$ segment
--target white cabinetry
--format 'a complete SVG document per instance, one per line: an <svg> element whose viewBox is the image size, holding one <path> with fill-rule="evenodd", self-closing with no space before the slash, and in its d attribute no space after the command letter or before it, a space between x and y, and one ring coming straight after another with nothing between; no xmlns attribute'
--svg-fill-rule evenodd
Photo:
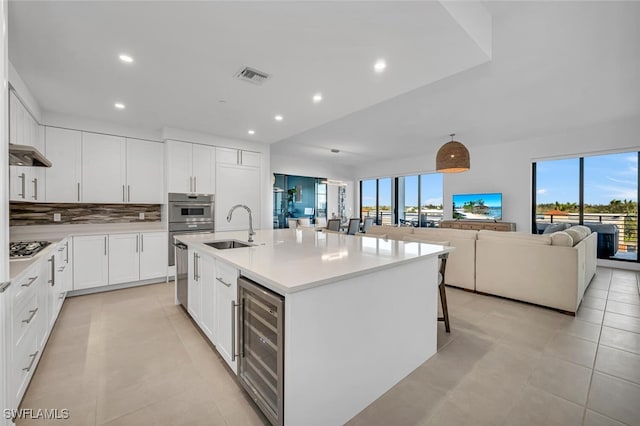
<svg viewBox="0 0 640 426"><path fill-rule="evenodd" d="M73 259L74 281L73 289L76 290L125 283L130 283L162 277L166 277L167 254L166 250L167 232L145 232L143 233L121 233L106 235L73 237Z"/></svg>
<svg viewBox="0 0 640 426"><path fill-rule="evenodd" d="M9 129L10 143L14 144L35 146L40 152L44 152L44 140L41 128L35 119L24 106L17 97L13 91L10 91L9 114ZM45 175L44 168L40 167L10 166L10 199L13 201L43 201L45 198Z"/></svg>
<svg viewBox="0 0 640 426"><path fill-rule="evenodd" d="M202 288L199 270L200 265L201 265L199 253L189 248L188 253L188 302L187 300L188 311L192 318L199 324L202 308Z"/></svg>
<svg viewBox="0 0 640 426"><path fill-rule="evenodd" d="M45 145L46 143L45 155L52 163L52 167L46 168L45 172L46 176L46 200L49 202L80 202L81 191L82 153L82 135L80 131L70 130L51 127L45 127Z"/></svg>
<svg viewBox="0 0 640 426"><path fill-rule="evenodd" d="M103 286L108 284L109 261L108 260L108 235L96 235L94 236L85 236L73 237L73 259L74 281L73 286L74 290Z"/></svg>
<svg viewBox="0 0 640 426"><path fill-rule="evenodd" d="M237 279L239 274L237 269L219 260L216 263L215 292L216 290L214 311L215 315L217 340L216 343L216 348L222 357L235 374L237 371L237 363L235 355L237 326L236 327L237 293Z"/></svg>
<svg viewBox="0 0 640 426"><path fill-rule="evenodd" d="M108 257L109 271L108 280L109 284L115 284L138 281L139 279L139 241L140 237L138 233L133 234L115 234L107 236L109 242Z"/></svg>
<svg viewBox="0 0 640 426"><path fill-rule="evenodd" d="M237 165L242 165L252 167L260 167L261 158L261 154L257 152L228 148L218 147L216 149L216 159L217 163Z"/></svg>
<svg viewBox="0 0 640 426"><path fill-rule="evenodd" d="M167 192L174 193L214 193L215 187L215 158L216 152L215 147L178 141L168 140L165 142L166 150L166 170Z"/></svg>
<svg viewBox="0 0 640 426"><path fill-rule="evenodd" d="M216 336L215 307L215 287L216 265L214 258L204 255L199 255L198 276L201 288L201 304L200 327L214 345L217 344Z"/></svg>
<svg viewBox="0 0 640 426"><path fill-rule="evenodd" d="M85 132L82 132L82 184L81 193L83 202L94 203L119 203L126 202L126 171L125 164L126 151L124 138L115 136Z"/></svg>
<svg viewBox="0 0 640 426"><path fill-rule="evenodd" d="M260 168L242 165L221 163L216 164L216 180L218 184L216 192L215 227L215 231L240 230L248 229L248 220L247 213L243 210L235 211L231 222L227 222L226 217L231 207L237 204L245 204L252 210L253 224L254 229L260 229L261 185Z"/></svg>
<svg viewBox="0 0 640 426"><path fill-rule="evenodd" d="M140 280L152 279L166 276L168 263L167 252L167 233L163 232L148 232L146 233L140 233Z"/></svg>
<svg viewBox="0 0 640 426"><path fill-rule="evenodd" d="M163 159L163 145L160 143L136 139L126 139L126 158L127 202L136 203L159 204L163 203L163 178L164 174Z"/></svg>

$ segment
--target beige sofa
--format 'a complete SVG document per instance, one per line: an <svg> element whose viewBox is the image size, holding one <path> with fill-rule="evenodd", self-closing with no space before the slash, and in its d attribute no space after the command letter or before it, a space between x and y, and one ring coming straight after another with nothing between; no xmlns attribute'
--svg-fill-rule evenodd
<svg viewBox="0 0 640 426"><path fill-rule="evenodd" d="M368 233L392 239L441 243L447 242L457 249L450 254L447 266L446 284L466 289L532 303L574 313L580 304L585 291L596 270L597 234L582 226L576 226L564 231L543 235L533 235L528 233L428 228L383 226L372 226Z"/></svg>
<svg viewBox="0 0 640 426"><path fill-rule="evenodd" d="M447 262L447 267L446 280L447 284L471 290L475 290L475 263L476 249L475 245L478 232L470 230L428 228L396 227L383 225L381 226L374 226L369 229L369 234L373 234L382 235L392 239L411 241L423 241L437 243L441 243L448 242L450 246L455 247L454 251L450 253Z"/></svg>
<svg viewBox="0 0 640 426"><path fill-rule="evenodd" d="M550 307L573 313L577 311L589 282L595 274L596 262L597 234L586 230L579 235L574 233L573 237L566 231L545 235L535 235L513 232L479 231L476 243L476 291L505 297Z"/></svg>

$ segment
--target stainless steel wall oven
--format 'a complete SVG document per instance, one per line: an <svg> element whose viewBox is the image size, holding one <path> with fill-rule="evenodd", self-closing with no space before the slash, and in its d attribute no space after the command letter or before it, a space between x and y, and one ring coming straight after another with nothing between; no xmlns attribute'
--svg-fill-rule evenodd
<svg viewBox="0 0 640 426"><path fill-rule="evenodd" d="M169 266L175 266L174 239L174 235L193 233L214 232L214 196L209 194L168 193L168 252Z"/></svg>

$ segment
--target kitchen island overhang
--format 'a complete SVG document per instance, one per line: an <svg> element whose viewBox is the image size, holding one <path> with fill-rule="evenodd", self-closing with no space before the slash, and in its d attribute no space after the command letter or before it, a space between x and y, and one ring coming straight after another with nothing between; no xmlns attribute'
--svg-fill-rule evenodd
<svg viewBox="0 0 640 426"><path fill-rule="evenodd" d="M227 232L176 237L190 247L207 253L238 268L241 274L285 297L284 334L284 421L286 425L342 425L436 353L437 344L437 302L438 255L450 251L452 247L318 232L312 229L286 230L257 231L254 247L220 250L208 247L203 243L231 239L246 240L246 232Z"/></svg>

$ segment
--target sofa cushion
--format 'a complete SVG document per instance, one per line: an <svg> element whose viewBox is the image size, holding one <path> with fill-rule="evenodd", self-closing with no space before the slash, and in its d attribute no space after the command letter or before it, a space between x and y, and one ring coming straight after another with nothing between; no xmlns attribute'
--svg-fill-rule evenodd
<svg viewBox="0 0 640 426"><path fill-rule="evenodd" d="M441 240L443 241L455 239L465 239L476 240L477 238L478 231L474 230L453 229L447 228L413 228L413 235L420 236L421 238L426 237L431 240Z"/></svg>
<svg viewBox="0 0 640 426"><path fill-rule="evenodd" d="M563 231L571 226L567 223L556 223L554 224L549 224L545 229L543 233L544 234L552 234L559 231Z"/></svg>
<svg viewBox="0 0 640 426"><path fill-rule="evenodd" d="M562 231L558 231L550 234L551 238L551 245L556 246L560 246L571 247L574 245L572 236L566 232Z"/></svg>
<svg viewBox="0 0 640 426"><path fill-rule="evenodd" d="M537 235L520 232L490 231L492 230L482 230L478 232L478 240L495 240L518 243L541 245L551 245L551 237L549 234L545 235Z"/></svg>
<svg viewBox="0 0 640 426"><path fill-rule="evenodd" d="M569 234L573 239L574 245L577 244L589 235L591 231L588 227L577 225L569 228L564 231Z"/></svg>
<svg viewBox="0 0 640 426"><path fill-rule="evenodd" d="M407 235L403 236L403 241L408 242L418 242L437 245L447 246L451 245L449 241L436 241L430 240L424 237L425 236L413 235Z"/></svg>

